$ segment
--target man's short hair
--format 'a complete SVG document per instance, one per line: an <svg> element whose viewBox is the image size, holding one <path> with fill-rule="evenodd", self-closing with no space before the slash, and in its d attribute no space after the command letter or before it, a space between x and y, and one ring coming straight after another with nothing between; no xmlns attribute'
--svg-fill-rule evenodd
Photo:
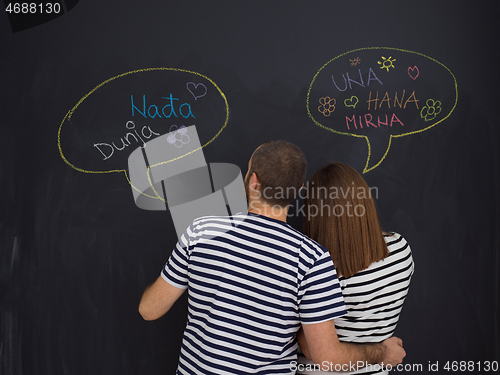
<svg viewBox="0 0 500 375"><path fill-rule="evenodd" d="M250 176L255 172L260 182L260 189L261 197L267 204L285 207L289 205L297 195L305 180L307 167L307 161L305 156L301 149L295 145L289 142L281 140L273 140L262 144L254 153L251 159Z"/></svg>

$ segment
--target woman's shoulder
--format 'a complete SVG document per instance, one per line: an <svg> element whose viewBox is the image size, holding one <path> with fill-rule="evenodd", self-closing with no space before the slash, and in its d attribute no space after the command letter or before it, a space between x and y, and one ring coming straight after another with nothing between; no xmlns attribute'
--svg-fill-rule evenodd
<svg viewBox="0 0 500 375"><path fill-rule="evenodd" d="M396 232L383 232L383 235L388 247L391 246L398 244L402 244L403 245L407 244L407 242L405 238L400 234Z"/></svg>
<svg viewBox="0 0 500 375"><path fill-rule="evenodd" d="M397 253L403 253L411 255L411 249L406 239L400 234L396 232L384 232L384 238L386 242L389 251L389 255L393 255Z"/></svg>

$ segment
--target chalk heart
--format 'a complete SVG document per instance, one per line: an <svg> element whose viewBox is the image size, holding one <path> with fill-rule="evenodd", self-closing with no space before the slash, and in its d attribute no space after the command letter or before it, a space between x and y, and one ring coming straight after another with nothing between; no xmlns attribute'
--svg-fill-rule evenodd
<svg viewBox="0 0 500 375"><path fill-rule="evenodd" d="M201 83L196 84L192 82L188 82L186 86L188 91L192 94L195 100L199 98L204 97L207 93L207 89L205 85Z"/></svg>
<svg viewBox="0 0 500 375"><path fill-rule="evenodd" d="M419 76L419 68L418 70L417 66L413 66L415 67L409 67L408 69L408 73L410 77L414 80Z"/></svg>
<svg viewBox="0 0 500 375"><path fill-rule="evenodd" d="M345 99L344 102L345 106L347 107L351 107L355 108L359 101L359 99L355 96L353 96L349 99Z"/></svg>

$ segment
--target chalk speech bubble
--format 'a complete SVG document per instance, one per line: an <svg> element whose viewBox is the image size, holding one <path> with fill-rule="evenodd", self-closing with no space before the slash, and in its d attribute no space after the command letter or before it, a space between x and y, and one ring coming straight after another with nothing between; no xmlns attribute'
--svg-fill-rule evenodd
<svg viewBox="0 0 500 375"><path fill-rule="evenodd" d="M60 156L67 165L80 172L97 174L104 173L125 173L127 180L131 183L127 174L128 156L139 147L147 147L146 142L168 133L174 134L180 128L196 125L201 142L201 146L171 160L165 160L158 164L169 163L201 150L216 139L228 124L229 109L226 97L213 80L199 73L175 68L148 68L128 72L111 78L101 83L80 99L76 105L66 114L58 130L58 145ZM175 146L180 141L169 138Z"/></svg>
<svg viewBox="0 0 500 375"><path fill-rule="evenodd" d="M387 47L374 47L353 50L342 54L324 64L315 75L310 85L307 97L307 111L314 123L324 129L331 132L365 139L368 146L368 154L363 174L379 166L388 154L393 138L414 134L427 130L448 118L457 105L458 97L457 83L453 74L446 66L432 58L417 52Z"/></svg>

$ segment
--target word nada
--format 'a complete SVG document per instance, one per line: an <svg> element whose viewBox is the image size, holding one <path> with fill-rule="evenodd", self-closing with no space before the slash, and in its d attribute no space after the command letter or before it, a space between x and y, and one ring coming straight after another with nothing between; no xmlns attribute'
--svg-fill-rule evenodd
<svg viewBox="0 0 500 375"><path fill-rule="evenodd" d="M144 139L148 140L154 136L159 136L160 134L155 132L148 126L143 126L139 133L137 129L135 129L134 121L127 121L125 127L134 132L129 132L123 137L119 140L118 145L113 142L111 144L107 143L95 143L94 146L104 157L103 160L107 160L112 157L115 151L122 151L127 147L131 145L137 146L137 144L142 142L141 147L145 146L146 143Z"/></svg>

